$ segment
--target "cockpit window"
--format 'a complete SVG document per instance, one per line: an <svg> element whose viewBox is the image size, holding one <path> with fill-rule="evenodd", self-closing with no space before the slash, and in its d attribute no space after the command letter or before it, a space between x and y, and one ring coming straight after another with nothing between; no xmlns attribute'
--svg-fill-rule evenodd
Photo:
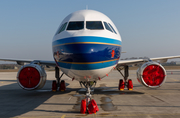
<svg viewBox="0 0 180 118"><path fill-rule="evenodd" d="M84 21L72 21L70 22L69 23L67 29L68 30L80 30L84 28Z"/></svg>
<svg viewBox="0 0 180 118"><path fill-rule="evenodd" d="M110 31L113 32L112 30L106 22L104 22L105 28Z"/></svg>
<svg viewBox="0 0 180 118"><path fill-rule="evenodd" d="M113 27L112 27L110 23L108 23L110 27L111 27L115 34L117 34Z"/></svg>
<svg viewBox="0 0 180 118"><path fill-rule="evenodd" d="M65 30L67 23L67 22L63 24L62 24L60 28L59 29L56 34L58 34Z"/></svg>
<svg viewBox="0 0 180 118"><path fill-rule="evenodd" d="M101 21L86 21L86 28L91 30L95 30L104 29Z"/></svg>

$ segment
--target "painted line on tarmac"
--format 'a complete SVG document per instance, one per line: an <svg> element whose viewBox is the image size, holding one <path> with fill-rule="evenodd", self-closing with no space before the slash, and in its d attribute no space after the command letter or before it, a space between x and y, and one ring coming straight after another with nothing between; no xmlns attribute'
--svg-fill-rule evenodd
<svg viewBox="0 0 180 118"><path fill-rule="evenodd" d="M72 97L73 96L69 97L68 101L70 101Z"/></svg>
<svg viewBox="0 0 180 118"><path fill-rule="evenodd" d="M65 118L67 116L65 115L64 115L60 118Z"/></svg>
<svg viewBox="0 0 180 118"><path fill-rule="evenodd" d="M171 78L170 79L174 81L179 81L179 80Z"/></svg>

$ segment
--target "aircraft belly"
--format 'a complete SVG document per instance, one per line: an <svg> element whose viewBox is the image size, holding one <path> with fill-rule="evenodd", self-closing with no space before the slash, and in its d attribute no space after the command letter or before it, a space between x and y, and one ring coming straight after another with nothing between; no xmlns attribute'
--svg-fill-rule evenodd
<svg viewBox="0 0 180 118"><path fill-rule="evenodd" d="M113 67L117 66L115 65L108 67L99 69L91 70L78 70L68 69L60 67L61 71L63 71L68 77L73 78L78 81L95 81L99 80L100 77L101 79L106 76L114 69Z"/></svg>

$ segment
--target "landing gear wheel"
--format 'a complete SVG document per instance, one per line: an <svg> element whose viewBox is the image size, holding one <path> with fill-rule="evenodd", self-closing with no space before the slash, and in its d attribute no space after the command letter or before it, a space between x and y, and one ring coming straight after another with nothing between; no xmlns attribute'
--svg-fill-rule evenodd
<svg viewBox="0 0 180 118"><path fill-rule="evenodd" d="M66 89L65 81L63 80L61 80L59 91L65 91Z"/></svg>
<svg viewBox="0 0 180 118"><path fill-rule="evenodd" d="M89 103L88 108L88 113L90 114L94 113L95 115L98 110L99 112L99 109L97 105L97 104L93 98Z"/></svg>
<svg viewBox="0 0 180 118"><path fill-rule="evenodd" d="M120 78L119 83L119 88L118 89L122 91L124 90L125 84L122 78L121 80Z"/></svg>
<svg viewBox="0 0 180 118"><path fill-rule="evenodd" d="M52 82L52 91L57 91L57 85L55 80L53 81Z"/></svg>
<svg viewBox="0 0 180 118"><path fill-rule="evenodd" d="M80 113L85 114L86 112L86 108L87 110L86 105L86 99L83 99L81 102L81 108Z"/></svg>
<svg viewBox="0 0 180 118"><path fill-rule="evenodd" d="M92 92L91 88L91 84L90 83L92 82L87 82L83 84L86 88L87 92L86 90L86 95L85 100L84 98L81 102L81 108L80 113L85 114L86 112L90 114L94 113L95 115L98 110L99 112L99 109L97 105L97 104L94 99L91 99L91 90Z"/></svg>
<svg viewBox="0 0 180 118"><path fill-rule="evenodd" d="M128 85L127 86L128 90L133 90L133 84L131 79L128 80Z"/></svg>

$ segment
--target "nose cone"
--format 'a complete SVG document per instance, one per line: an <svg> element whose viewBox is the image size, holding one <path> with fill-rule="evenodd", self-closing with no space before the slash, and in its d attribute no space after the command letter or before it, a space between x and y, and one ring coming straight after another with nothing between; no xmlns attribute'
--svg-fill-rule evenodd
<svg viewBox="0 0 180 118"><path fill-rule="evenodd" d="M54 44L53 51L55 60L59 66L68 69L83 70L87 70L98 69L107 67L115 65L118 61L120 57L121 47L118 41L117 42L113 44L100 42L96 42L99 40L107 40L106 38L94 37L73 37L65 39L67 41L66 43L62 43L61 44L62 40L59 42L55 42L58 44ZM68 42L69 40L71 43Z"/></svg>

